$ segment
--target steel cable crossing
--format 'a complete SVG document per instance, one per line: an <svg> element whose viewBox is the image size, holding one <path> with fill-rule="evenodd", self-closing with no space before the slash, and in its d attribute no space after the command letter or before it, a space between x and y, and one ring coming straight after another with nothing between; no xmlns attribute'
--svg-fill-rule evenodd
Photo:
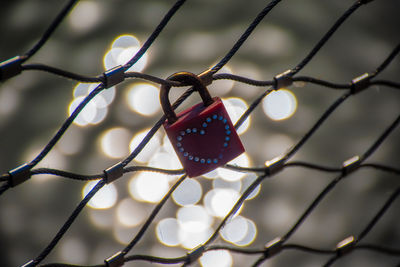
<svg viewBox="0 0 400 267"><path fill-rule="evenodd" d="M0 65L0 78L4 80L17 75L22 71L35 70L44 71L67 78L83 82L100 83L79 105L41 152L30 163L22 165L0 177L0 195L10 188L28 180L32 175L49 174L82 181L93 180L100 180L78 205L50 243L35 259L28 262L24 266L35 266L41 263L53 249L91 198L105 185L121 177L126 172L154 171L173 175L182 174L181 178L171 187L169 191L154 209L138 233L124 249L105 260L105 264L95 266L120 266L126 261L142 260L167 264L174 263L190 264L199 258L205 251L216 250L228 250L235 253L262 255L252 266L257 266L269 258L285 250L295 249L307 253L332 255L325 266L329 266L348 253L364 249L399 257L400 249L384 247L374 244L358 244L376 224L399 195L398 187L366 227L358 236L346 239L344 243L334 249L319 249L297 244L286 244L286 242L328 193L344 178L353 172L363 168L373 168L377 170L400 175L400 169L376 163L368 163L364 162L399 124L400 116L390 125L370 148L360 157L355 157L348 161L341 167L329 167L311 163L296 161L288 162L336 109L348 98L374 85L380 85L400 89L400 82L373 79L384 70L400 51L400 43L374 72L357 77L348 83L335 83L305 76L294 76L306 66L343 23L349 17L360 7L372 1L364 0L356 1L334 24L323 36L306 57L296 67L277 75L270 81L260 81L238 75L217 73L235 54L262 20L281 0L271 1L258 15L222 60L213 67L199 74L207 85L218 79L229 79L255 86L271 86L256 98L235 125L237 129L248 117L266 95L275 90L288 86L297 81L317 84L331 89L346 90L322 115L319 119L289 152L273 160L265 167L242 167L226 165L225 168L243 172L254 172L259 174L258 178L246 189L232 209L222 221L208 241L186 255L178 258L170 259L144 255L126 255L138 243L170 195L186 177L183 170L168 170L143 166L127 166L146 145L165 120L164 116L157 122L142 141L126 159L105 170L101 174L87 175L77 174L61 170L46 168L33 169L55 145L85 106L101 91L128 78L142 79L159 84L169 84L175 86L185 85L173 82L147 74L126 71L137 62L157 38L167 24L185 1L180 0L173 5L141 48L128 63L94 77L74 73L42 64L22 64L42 47L77 1L69 1L34 47L22 56L11 59ZM225 224L241 206L249 194L268 177L272 176L289 167L310 168L320 172L339 173L337 177L322 191L285 235L270 242L262 249L247 249L212 244ZM192 92L191 87L173 104L174 109L180 105ZM42 266L73 266L67 264L55 263Z"/></svg>

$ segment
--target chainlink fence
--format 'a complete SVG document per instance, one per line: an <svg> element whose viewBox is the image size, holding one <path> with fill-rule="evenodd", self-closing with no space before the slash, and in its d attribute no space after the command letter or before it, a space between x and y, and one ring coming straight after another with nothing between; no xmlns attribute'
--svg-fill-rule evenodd
<svg viewBox="0 0 400 267"><path fill-rule="evenodd" d="M13 51L10 40L26 40L10 31L12 23L31 40L38 38L24 29L42 12L50 13L54 20L27 52L3 61L0 66L0 108L2 137L0 190L1 266L162 266L166 265L239 266L400 266L399 193L399 102L398 97L400 65L397 57L400 50L397 10L400 6L396 1L363 1L332 3L328 1L250 1L245 3L202 1L74 1L61 3L28 1L18 4L7 3L1 12L6 21L1 46L4 51ZM159 84L173 85L174 108L183 110L199 100L188 85L164 79L171 74L183 70L198 73L213 95L222 96L247 152L227 165L201 177L187 179L161 126L164 121L158 100ZM115 38L110 50L98 61L105 41L98 37ZM75 71L65 70L63 60L74 66ZM136 28L143 44L131 34ZM102 73L89 77L87 69ZM65 121L60 121L66 110L70 113ZM106 71L95 65L102 60ZM27 45L18 43L14 46L20 50ZM73 86L73 101L69 95Z"/></svg>

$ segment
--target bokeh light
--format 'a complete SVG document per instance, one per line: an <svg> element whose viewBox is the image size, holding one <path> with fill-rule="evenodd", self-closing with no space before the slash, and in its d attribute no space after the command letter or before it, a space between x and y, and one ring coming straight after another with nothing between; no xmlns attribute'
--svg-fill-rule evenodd
<svg viewBox="0 0 400 267"><path fill-rule="evenodd" d="M208 251L203 254L200 258L199 261L202 267L231 267L233 262L232 256L231 255L228 251L222 250L211 250L213 251Z"/></svg>
<svg viewBox="0 0 400 267"><path fill-rule="evenodd" d="M231 120L233 124L237 124L236 123L248 108L247 104L243 99L235 97L230 97L232 98L222 99L222 100ZM247 118L241 125L237 130L237 133L241 135L242 134L248 130L250 126L251 116L248 116Z"/></svg>
<svg viewBox="0 0 400 267"><path fill-rule="evenodd" d="M223 179L229 181L235 181L239 180L245 176L245 173L227 169L222 167L217 169L218 175ZM244 153L229 162L228 163L228 164L235 165L242 167L249 167L250 165L250 160L247 154L248 153Z"/></svg>
<svg viewBox="0 0 400 267"><path fill-rule="evenodd" d="M102 17L103 11L101 7L98 2L94 1L83 1L78 3L67 18L70 26L76 31L80 32L84 32L89 30L93 28L99 23Z"/></svg>
<svg viewBox="0 0 400 267"><path fill-rule="evenodd" d="M139 83L135 84L128 89L127 94L126 100L130 108L135 112L141 115L150 116L156 114L160 110L159 95L159 88L151 84L145 83Z"/></svg>
<svg viewBox="0 0 400 267"><path fill-rule="evenodd" d="M133 227L138 225L142 223L145 219L147 214L145 211L144 207L139 204L139 203L135 201L130 198L126 198L121 201L118 204L116 211L116 215L118 222L127 227Z"/></svg>
<svg viewBox="0 0 400 267"><path fill-rule="evenodd" d="M234 82L235 81L226 79L227 80L216 80L215 83L210 84L207 88L212 96L222 96L228 94L232 89L234 85ZM224 73L231 74L233 73L230 67L228 66L224 66L217 72L220 73Z"/></svg>
<svg viewBox="0 0 400 267"><path fill-rule="evenodd" d="M202 231L210 226L213 220L211 216L209 215L204 207L200 205L193 205L191 206L187 206L179 208L177 212L177 219L184 230L190 232L195 232Z"/></svg>
<svg viewBox="0 0 400 267"><path fill-rule="evenodd" d="M59 253L62 260L71 264L84 264L87 260L89 255L88 251L88 247L84 244L82 239L78 238L66 238L60 242L60 244Z"/></svg>
<svg viewBox="0 0 400 267"><path fill-rule="evenodd" d="M113 207L117 201L118 195L118 193L116 187L112 184L108 184L104 186L103 186L90 200L87 205L92 208L97 209L107 209ZM83 187L82 192L82 198L84 198L98 182L99 181L90 181Z"/></svg>
<svg viewBox="0 0 400 267"><path fill-rule="evenodd" d="M156 133L141 151L135 158L134 160L138 162L145 163L147 163L159 148L161 144L161 140L160 135ZM132 139L129 145L130 151L131 152L137 147L144 138L149 131L151 129L144 129L136 134Z"/></svg>
<svg viewBox="0 0 400 267"><path fill-rule="evenodd" d="M116 38L113 43L110 50L105 54L103 61L105 69L108 70L116 66L125 64L139 51L140 47L140 43L138 39L132 35L121 35ZM144 53L142 57L131 67L127 71L131 71L140 72L146 67L148 59L147 53Z"/></svg>
<svg viewBox="0 0 400 267"><path fill-rule="evenodd" d="M118 86L118 98L114 87L103 90L90 101L50 152L37 166L71 171L82 174L100 173L132 152L160 117L159 86L136 79L127 79ZM35 57L38 62L88 76L102 75L99 66L107 70L130 61L170 7L166 1L146 1L142 3L86 0L79 1ZM177 180L178 175L166 175L154 172L139 171L125 174L113 184L104 186L89 203L69 233L62 238L47 262L64 262L74 264L99 264L121 247L131 241L154 207ZM0 122L3 135L3 156L1 162L5 172L19 163L29 162L37 156L63 121L99 83L76 83L34 71L25 71L0 85ZM194 179L185 179L175 190L136 247L139 253L170 258L185 255L185 250L194 248L209 238L218 224L258 175L250 172L240 172L222 167ZM178 12L144 55L127 71L136 71L164 78L178 70L190 70L199 73L227 53L249 24L249 16L236 16L234 22L229 20L232 12L224 12L230 1L221 1ZM268 95L254 111L238 130L247 152L229 163L245 167L255 167L286 152L308 128L335 94L305 82L294 82L293 87L308 85L302 90L281 89ZM345 8L346 3L335 5L335 11L316 1L308 8L298 9L304 5L294 2L282 9L292 19L280 21L275 15L272 23L261 23L234 57L218 73L234 73L240 76L267 81L305 53L304 48L312 47L327 25L315 24L318 18L333 14L329 21L336 20L336 12ZM68 216L68 202L72 199L74 186L63 186L66 180L45 174L33 176L30 186L22 186L4 198L2 217L3 265L19 266L34 253L35 246L51 240L55 221L59 221ZM283 233L298 219L299 212L311 194L318 194L321 180L308 183L309 170L291 168L279 174L279 179L266 180L255 188L246 199L245 208L227 221L216 244L226 241L236 246L258 247L270 234ZM333 145L337 143L352 151L361 151L372 137L366 134L356 140L339 139L335 130L348 129L341 124L351 124L352 120L361 120L362 125L372 125L362 113L372 103L386 103L383 108L377 108L387 119L398 103L383 88L375 86L359 99L339 110L337 119L326 125L325 134L299 151L299 159L323 159L328 164L341 162L344 151ZM393 49L385 36L394 36L389 27L371 27L372 32L382 28L378 40L361 30L360 38L351 38L355 43L345 48L358 48L342 53L343 45L332 46L307 66L309 73L324 80L346 81L350 74L376 67ZM1 9L7 30L3 38L10 44L0 51L5 60L20 50L27 51L40 37L46 27L43 22L52 20L60 10L58 4L41 6L33 1L10 1ZM234 124L265 88L227 79L214 81L207 86L212 96L221 96ZM162 127L128 166L145 166L167 169L182 169L181 165ZM296 238L310 244L321 244L319 234L328 228L322 221L335 222L325 237L338 237L351 222L343 209L333 212L322 207L296 234ZM207 251L195 265L208 266L232 266L232 255L237 266L246 265L253 257L226 251ZM358 191L359 199L378 199L377 191L368 190L354 177L348 188ZM394 145L387 144L376 152L375 157L389 164L397 158L392 156L397 138ZM287 257L277 257L261 264L265 266L297 265ZM299 39L295 27L289 27L292 21L301 21L308 34ZM83 182L80 186L82 197L98 182ZM198 95L189 97L178 109L183 110L199 99ZM384 77L396 78L396 61L392 67L385 69ZM46 203L55 203L60 213L48 213L55 209L42 210ZM373 113L377 131L386 122ZM248 3L237 1L234 10L245 10ZM373 185L381 180L374 173L367 175ZM186 88L172 89L171 100ZM345 191L333 194L332 201L343 198ZM348 65L347 54L355 51L353 63ZM296 97L305 102L298 114ZM328 149L317 148L326 137ZM176 27L180 22L189 20L192 25ZM377 88L382 101L373 101ZM8 32L15 33L16 39L6 38ZM126 15L135 8L139 11L132 16ZM134 35L119 35L124 32L135 31ZM212 20L200 19L204 13ZM389 212L384 219L392 223ZM380 16L362 16L358 19L372 18ZM281 124L273 122L293 118ZM336 153L323 153L336 148ZM358 30L363 23L354 23ZM67 194L66 198L60 201L61 194ZM114 28L113 22L123 26ZM332 39L337 45L341 39ZM373 187L383 190L383 185ZM17 242L23 236L24 242Z"/></svg>
<svg viewBox="0 0 400 267"><path fill-rule="evenodd" d="M251 220L246 218L239 215L227 223L220 233L221 237L226 241L238 246L246 246L250 244L255 240L257 233L256 224Z"/></svg>
<svg viewBox="0 0 400 267"><path fill-rule="evenodd" d="M207 192L204 198L204 204L208 212L212 215L221 218L225 217L232 208L239 198L239 193L233 189L225 188L223 189L219 188L217 189L213 189ZM240 208L237 212L237 214L240 213Z"/></svg>
<svg viewBox="0 0 400 267"><path fill-rule="evenodd" d="M81 111L75 119L74 123L80 126L85 126L89 124L98 124L104 120L108 112L108 106L113 102L115 95L115 87L111 87L106 90L104 90L96 95ZM75 87L73 91L73 99L69 106L69 114L70 116L88 94L96 88L99 84L78 83Z"/></svg>
<svg viewBox="0 0 400 267"><path fill-rule="evenodd" d="M240 246L247 246L251 244L255 239L257 235L257 231L256 224L251 220L247 218L245 218L245 219L247 223L247 232L244 238L236 242L235 241L235 245Z"/></svg>
<svg viewBox="0 0 400 267"><path fill-rule="evenodd" d="M239 192L242 186L242 182L240 180L232 181L227 181L223 179L217 178L218 179L214 179L212 183L214 189L221 188L229 188Z"/></svg>
<svg viewBox="0 0 400 267"><path fill-rule="evenodd" d="M243 239L246 235L248 230L248 226L247 222L245 218L239 215L240 216L238 216L234 218L226 224L220 233L221 237L226 241L231 243L235 243Z"/></svg>
<svg viewBox="0 0 400 267"><path fill-rule="evenodd" d="M202 196L202 188L200 184L197 180L193 179L186 179L176 188L177 189L173 192L172 197L176 204L180 205L181 206L193 205L197 203L198 203Z"/></svg>
<svg viewBox="0 0 400 267"><path fill-rule="evenodd" d="M215 179L219 177L219 175L217 169L213 170L209 172L202 175L202 177L209 179Z"/></svg>
<svg viewBox="0 0 400 267"><path fill-rule="evenodd" d="M155 167L165 169L182 169L182 166L179 160L175 154L171 155L171 154L161 150L158 150L151 158L148 163L147 165L153 167ZM168 176L172 179L169 180L174 180L176 176L172 175Z"/></svg>
<svg viewBox="0 0 400 267"><path fill-rule="evenodd" d="M129 151L128 150L128 146L131 135L129 131L124 128L118 127L116 128L111 128L101 135L100 140L102 152L107 156L111 158L120 158L128 155Z"/></svg>
<svg viewBox="0 0 400 267"><path fill-rule="evenodd" d="M96 106L93 101L86 104L86 105L81 111L76 118L75 117L74 123L80 126L85 126L91 123L95 120L97 112L97 110ZM75 98L71 103L70 103L68 111L69 111L68 115L70 116L84 99L84 97L83 96Z"/></svg>
<svg viewBox="0 0 400 267"><path fill-rule="evenodd" d="M248 173L250 174L246 174L246 176L241 180L242 182L242 187L241 194L243 194L246 189L257 179L257 175L253 173ZM259 193L261 188L261 184L260 184L248 195L249 196L245 199L248 200L255 198Z"/></svg>
<svg viewBox="0 0 400 267"><path fill-rule="evenodd" d="M131 179L129 183L129 193L137 200L146 202L155 203L161 200L162 198L167 192L169 188L168 178L167 175L160 173L156 173L142 172Z"/></svg>
<svg viewBox="0 0 400 267"><path fill-rule="evenodd" d="M282 120L290 118L295 112L297 108L297 101L295 96L290 90L286 89L280 89L280 90L272 92L265 97L262 102L262 107L264 112L267 116L273 120Z"/></svg>
<svg viewBox="0 0 400 267"><path fill-rule="evenodd" d="M180 230L180 225L178 221L174 218L165 218L158 223L156 227L156 234L158 241L167 246L176 246L180 244L179 234Z"/></svg>
<svg viewBox="0 0 400 267"><path fill-rule="evenodd" d="M209 227L205 227L207 228L202 228L201 230L195 229L190 229L180 228L183 229L179 232L179 236L181 244L183 248L191 250L206 242L213 232L211 228Z"/></svg>

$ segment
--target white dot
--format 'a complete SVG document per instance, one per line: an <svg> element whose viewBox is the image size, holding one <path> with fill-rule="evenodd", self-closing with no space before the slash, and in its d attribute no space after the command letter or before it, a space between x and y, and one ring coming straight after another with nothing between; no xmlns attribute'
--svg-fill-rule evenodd
<svg viewBox="0 0 400 267"><path fill-rule="evenodd" d="M248 226L247 227L247 232L243 239L242 239L239 241L235 242L235 245L242 246L246 246L251 244L255 239L257 234L257 230L256 225L252 220L245 218L246 221Z"/></svg>
<svg viewBox="0 0 400 267"><path fill-rule="evenodd" d="M157 224L156 229L156 235L158 240L163 244L169 246L176 246L180 244L179 234L180 228L179 223L176 219L172 218L167 218L162 220Z"/></svg>
<svg viewBox="0 0 400 267"><path fill-rule="evenodd" d="M169 153L165 152L160 149L151 157L151 158L148 163L147 166L165 169L182 169L182 166L179 160L175 155L175 157ZM176 178L177 177L172 175L170 176L172 180Z"/></svg>
<svg viewBox="0 0 400 267"><path fill-rule="evenodd" d="M124 48L135 47L140 46L140 42L135 36L125 34L127 35L121 35L116 38L112 44L112 48Z"/></svg>
<svg viewBox="0 0 400 267"><path fill-rule="evenodd" d="M211 95L217 95L219 96L224 95L230 92L234 85L234 81L232 80L227 79L225 80L218 80L214 82L208 86L208 90L210 91ZM225 73L232 74L232 71L230 67L226 66L223 66L219 71L219 73Z"/></svg>
<svg viewBox="0 0 400 267"><path fill-rule="evenodd" d="M212 234L213 230L209 227L204 228L199 231L196 229L193 231L181 227L179 232L179 236L180 242L182 247L186 249L193 249L197 247L207 241L208 239Z"/></svg>
<svg viewBox="0 0 400 267"><path fill-rule="evenodd" d="M92 122L92 121L96 116L97 110L96 105L92 102L90 102L86 104L86 105L80 112L76 118L74 119L74 123L80 126L84 126ZM84 99L84 97L83 96L75 98L70 104L69 107L69 117Z"/></svg>
<svg viewBox="0 0 400 267"><path fill-rule="evenodd" d="M146 202L155 203L160 201L168 191L169 187L167 175L159 173L155 173L143 172L138 175L138 176L133 178L129 183L129 191L132 196L137 200Z"/></svg>
<svg viewBox="0 0 400 267"><path fill-rule="evenodd" d="M145 146L141 151L135 158L135 161L143 163L147 163L159 148L161 144L159 134L156 133ZM133 137L129 145L130 151L131 152L133 152L147 134L150 129L144 129Z"/></svg>
<svg viewBox="0 0 400 267"><path fill-rule="evenodd" d="M233 243L237 242L241 240L246 236L248 229L248 225L246 219L241 216L237 216L227 223L224 227L220 233L223 239L227 241L228 242Z"/></svg>
<svg viewBox="0 0 400 267"><path fill-rule="evenodd" d="M245 112L248 108L247 104L243 99L235 97L230 97L232 98L223 99L223 102L226 109L233 124L235 124ZM250 126L251 117L249 115L246 119L237 130L237 134L242 134L248 130Z"/></svg>
<svg viewBox="0 0 400 267"><path fill-rule="evenodd" d="M142 115L149 116L153 115L160 110L159 95L159 89L153 85L144 83L134 84L127 92L127 96L126 99L130 108L134 111Z"/></svg>
<svg viewBox="0 0 400 267"><path fill-rule="evenodd" d="M70 25L74 30L83 32L91 29L98 24L102 15L103 11L99 5L96 1L84 1L79 3L72 9L71 13L68 17L68 21Z"/></svg>
<svg viewBox="0 0 400 267"><path fill-rule="evenodd" d="M231 254L227 251L223 250L211 250L213 251L209 251L205 252L199 260L202 267L231 267L233 262Z"/></svg>
<svg viewBox="0 0 400 267"><path fill-rule="evenodd" d="M215 170L213 170L207 173L202 175L204 177L208 179L215 179L219 177L218 174L218 172L216 168Z"/></svg>
<svg viewBox="0 0 400 267"><path fill-rule="evenodd" d="M264 113L273 120L282 120L290 118L295 112L297 108L297 101L295 95L290 91L286 89L280 89L280 90L272 92L265 97L262 102L262 105Z"/></svg>
<svg viewBox="0 0 400 267"><path fill-rule="evenodd" d="M119 222L123 225L127 227L132 227L136 226L140 224L145 220L146 216L145 209L136 202L129 198L126 198L120 202L119 203L116 210L116 216Z"/></svg>
<svg viewBox="0 0 400 267"><path fill-rule="evenodd" d="M240 197L238 192L232 189L215 189L208 191L204 198L204 204L208 212L214 216L221 218L225 217L231 210L239 198ZM240 212L240 208L236 213L238 214Z"/></svg>
<svg viewBox="0 0 400 267"><path fill-rule="evenodd" d="M208 214L203 206L195 205L191 206L182 207L178 210L177 214L177 218L181 225L184 230L192 232L202 231L203 230L210 226L212 222L212 217Z"/></svg>
<svg viewBox="0 0 400 267"><path fill-rule="evenodd" d="M101 148L104 154L112 158L120 158L127 155L129 151L128 148L129 140L131 137L131 135L127 129L123 128L112 128L103 133L100 139L101 143Z"/></svg>
<svg viewBox="0 0 400 267"><path fill-rule="evenodd" d="M106 108L97 108L96 110L96 114L94 118L90 121L90 124L97 124L103 121L105 118L108 112L108 109Z"/></svg>
<svg viewBox="0 0 400 267"><path fill-rule="evenodd" d="M100 93L95 96L93 100L97 108L104 108L106 107L113 102L115 95L115 86L114 86L101 91Z"/></svg>
<svg viewBox="0 0 400 267"><path fill-rule="evenodd" d="M232 189L239 192L241 188L241 182L240 180L234 181L232 182L221 179L214 179L212 184L214 189L220 188L222 189L227 188Z"/></svg>
<svg viewBox="0 0 400 267"><path fill-rule="evenodd" d="M191 179L185 179L178 187L173 193L172 196L173 200L179 205L183 206L192 205L196 204L200 199L202 195L202 188L200 184L197 180Z"/></svg>
<svg viewBox="0 0 400 267"><path fill-rule="evenodd" d="M113 207L117 201L118 195L116 187L112 184L107 184L100 189L91 199L88 203L87 205L92 208L97 209L107 209ZM83 187L82 194L82 198L84 198L98 182L99 181L90 181Z"/></svg>
<svg viewBox="0 0 400 267"><path fill-rule="evenodd" d="M60 250L60 255L62 260L68 262L72 264L83 264L87 261L88 255L88 250L84 243L79 239L77 238L69 238L65 239L61 242L59 252Z"/></svg>
<svg viewBox="0 0 400 267"><path fill-rule="evenodd" d="M243 194L246 189L257 179L257 176L253 173L251 173L247 175L242 179L243 186L242 187L241 194ZM246 199L247 200L253 199L253 198L257 196L260 191L261 187L261 184L259 184L248 196Z"/></svg>
<svg viewBox="0 0 400 267"><path fill-rule="evenodd" d="M242 172L232 170L224 168L218 168L217 170L220 177L225 180L231 182L239 180L245 176L246 174ZM250 160L246 153L244 153L229 162L228 163L228 164L235 165L243 167L249 167L250 163Z"/></svg>
<svg viewBox="0 0 400 267"><path fill-rule="evenodd" d="M97 85L86 83L78 83L75 87L73 91L73 95L75 99L76 98L82 96L87 96L89 93L92 85L96 86Z"/></svg>
<svg viewBox="0 0 400 267"><path fill-rule="evenodd" d="M139 51L140 47L140 43L136 37L129 35L123 35L117 37L113 43L111 48L106 54L104 58L104 65L107 70L119 65L124 65ZM147 64L147 57L148 59L147 53L144 53L142 57L130 68L129 67L128 71L134 71L139 72L143 70Z"/></svg>

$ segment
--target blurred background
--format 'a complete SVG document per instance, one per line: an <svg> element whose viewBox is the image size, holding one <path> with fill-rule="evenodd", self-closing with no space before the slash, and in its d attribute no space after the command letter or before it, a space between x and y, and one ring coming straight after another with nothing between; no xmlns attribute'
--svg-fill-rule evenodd
<svg viewBox="0 0 400 267"><path fill-rule="evenodd" d="M170 0L113 0L80 1L45 45L28 63L41 63L92 76L128 61L145 41L174 2ZM159 86L143 81L130 79L98 95L85 109L54 148L38 166L54 168L85 174L100 173L128 155L162 114L158 98ZM152 209L178 177L145 172L126 174L120 179L101 190L83 211L58 245L45 261L75 264L99 264L130 242ZM140 61L130 69L165 78L177 71L203 72L222 58L268 1L190 0L180 9ZM2 174L33 159L50 139L76 106L95 85L83 84L42 72L26 71L0 85L0 169ZM220 168L204 176L185 181L169 200L143 238L129 254L147 254L165 257L181 256L207 239L243 191L255 178L254 174L239 173ZM273 76L297 65L353 1L293 1L283 1L271 11L229 63L218 73L232 73L255 79L271 80ZM44 175L37 175L27 182L6 192L0 198L0 266L19 266L36 257L48 243L93 184ZM399 42L399 19L400 1L383 0L364 5L351 16L299 75L305 75L345 84L357 75L375 70ZM261 248L269 241L286 233L321 190L333 179L335 175L299 168L287 168L271 179L265 180L246 202L238 214L221 233L217 244L227 243L243 247ZM308 131L321 115L343 92L305 83L297 83L265 98L239 130L247 152L232 162L241 166L263 166L265 162L284 153ZM339 107L293 158L338 168L345 159L365 152L392 121L398 116L400 104L399 92L391 88L375 86L351 98ZM398 176L370 169L362 169L341 182L320 204L288 242L331 250L341 240L350 235L357 235L373 217L399 183ZM3 1L0 11L0 62L23 53L32 47L67 1L21 1ZM216 81L208 87L211 95L222 97L234 122L254 99L267 89L229 81ZM173 169L181 167L162 128L149 144L129 166L142 165ZM396 201L366 238L365 242L400 248L399 201ZM261 266L321 266L328 257L293 251L285 251L266 262ZM338 261L337 266L393 266L399 258L367 251L358 251ZM257 258L223 251L206 253L196 265L202 266L247 266ZM368 161L399 167L400 132L397 128ZM400 61L397 57L378 78L399 81ZM187 108L201 99L193 95L180 109ZM175 99L183 90L175 88L170 94ZM151 266L142 261L124 266Z"/></svg>

